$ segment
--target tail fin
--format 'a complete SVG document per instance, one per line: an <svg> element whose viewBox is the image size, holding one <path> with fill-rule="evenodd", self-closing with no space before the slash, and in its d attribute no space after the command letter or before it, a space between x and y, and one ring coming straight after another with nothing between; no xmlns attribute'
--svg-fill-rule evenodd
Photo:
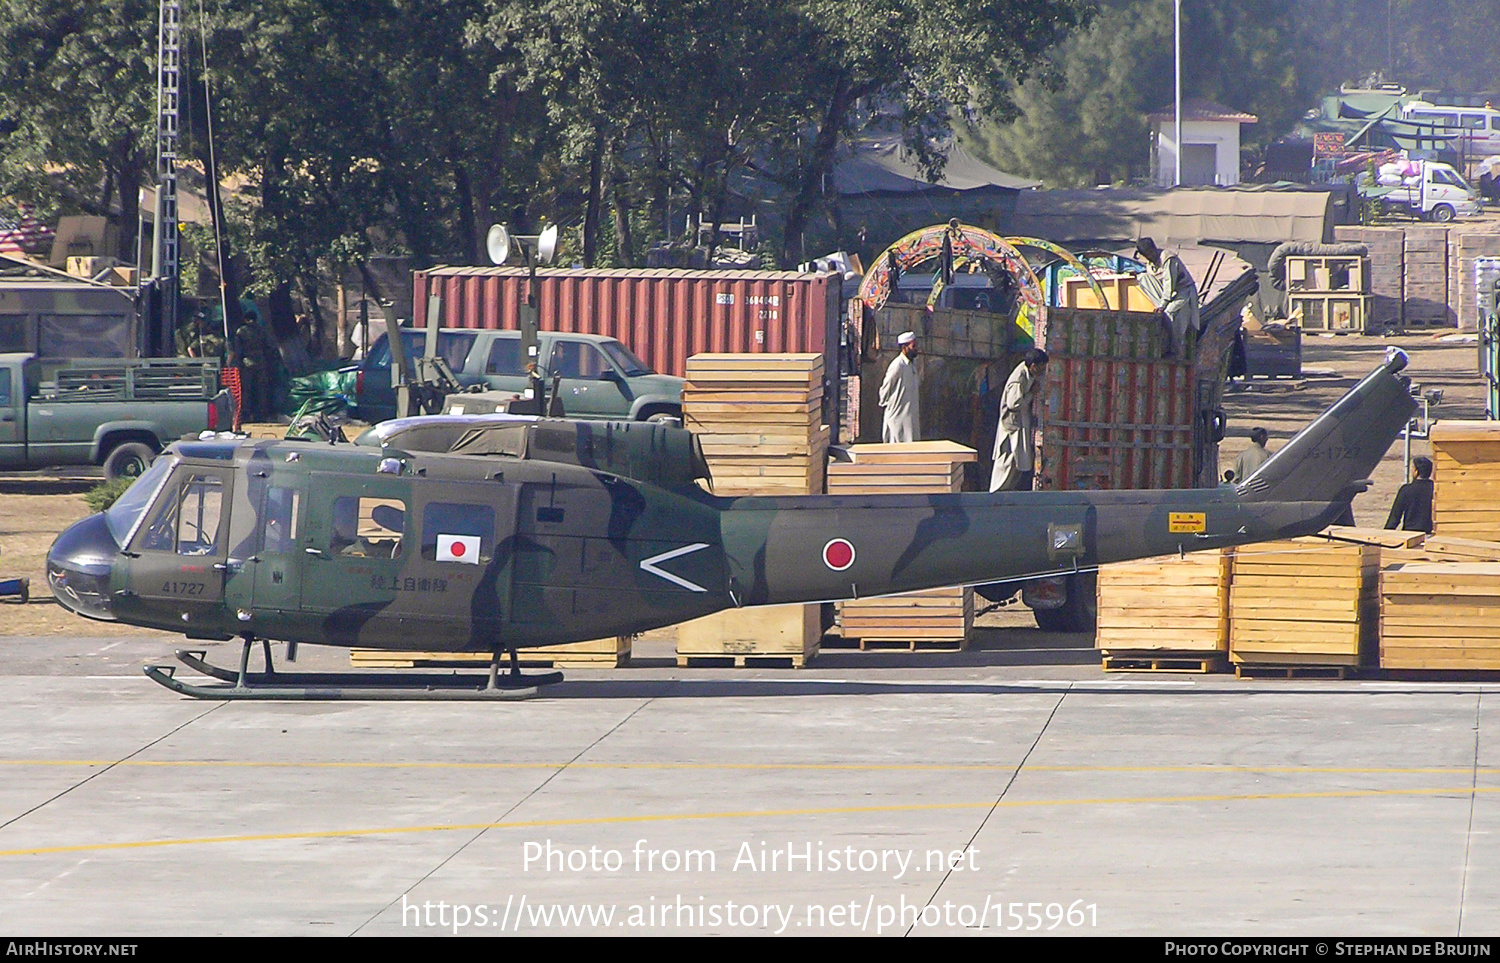
<svg viewBox="0 0 1500 963"><path fill-rule="evenodd" d="M1386 362L1374 370L1334 405L1296 435L1238 487L1246 501L1297 501L1328 502L1347 501L1367 487L1369 477L1418 407L1409 390L1409 379L1397 375L1408 364L1405 353L1388 347Z"/></svg>

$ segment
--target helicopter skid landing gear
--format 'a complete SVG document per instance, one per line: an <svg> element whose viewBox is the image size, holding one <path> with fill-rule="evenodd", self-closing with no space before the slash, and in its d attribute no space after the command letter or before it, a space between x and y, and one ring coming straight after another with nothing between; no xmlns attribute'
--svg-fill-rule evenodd
<svg viewBox="0 0 1500 963"><path fill-rule="evenodd" d="M186 696L214 700L347 701L513 701L535 696L541 686L554 684L563 680L561 671L535 675L521 675L516 652L512 648L510 671L499 673L500 653L494 654L488 675L392 672L304 673L275 672L270 656L269 641L261 640L265 658L265 671L248 672L249 655L256 639L245 637L238 672L208 663L204 650L178 650L175 657L185 666L228 685L199 685L175 677L176 665L148 665L143 671L153 681Z"/></svg>

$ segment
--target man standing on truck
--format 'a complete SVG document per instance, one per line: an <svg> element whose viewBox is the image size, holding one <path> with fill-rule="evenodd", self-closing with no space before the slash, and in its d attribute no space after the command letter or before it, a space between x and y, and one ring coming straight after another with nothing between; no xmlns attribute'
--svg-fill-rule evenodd
<svg viewBox="0 0 1500 963"><path fill-rule="evenodd" d="M880 390L880 404L883 409L882 440L885 444L920 441L919 379L914 360L918 350L914 332L908 331L900 334L896 340L901 351L889 366Z"/></svg>
<svg viewBox="0 0 1500 963"><path fill-rule="evenodd" d="M1151 237L1141 237L1134 250L1148 265L1148 275L1159 298L1152 298L1167 317L1171 333L1171 342L1167 356L1187 360L1187 337L1189 332L1196 334L1198 329L1199 295L1192 275L1177 255L1162 252Z"/></svg>
<svg viewBox="0 0 1500 963"><path fill-rule="evenodd" d="M1034 486L1036 455L1034 401L1039 394L1048 360L1047 352L1033 347L1011 373L1003 389L989 491L1030 491Z"/></svg>

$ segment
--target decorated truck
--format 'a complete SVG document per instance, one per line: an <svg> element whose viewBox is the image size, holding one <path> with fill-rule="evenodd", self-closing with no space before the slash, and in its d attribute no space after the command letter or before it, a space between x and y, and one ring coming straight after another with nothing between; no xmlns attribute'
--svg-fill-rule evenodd
<svg viewBox="0 0 1500 963"><path fill-rule="evenodd" d="M900 240L875 261L847 312L847 338L858 347L858 371L849 373L847 424L859 426L859 438L878 441L880 418L877 397L883 371L896 354L896 335L908 329L918 334L923 439L952 439L974 448L979 454L968 488L987 487L1003 383L1028 348L1041 346L1050 357L1042 390L1039 488L1055 490L1213 487L1217 482L1218 446L1226 426L1221 404L1227 369L1240 323L1240 309L1256 288L1253 270L1233 280L1200 310L1200 331L1185 358L1165 358L1168 334L1163 314L1118 307L1139 303L1120 297L1127 286L1117 258L1086 262L1048 241L1002 237L976 227L952 224L925 229ZM1094 577L1082 571L1077 575L979 587L980 595L995 601L1020 593L1044 630L1091 630L1094 619ZM946 292L971 289L982 277L992 293L982 309L949 307ZM1071 300L1101 307L1066 307L1053 288L1069 281L1086 289ZM902 286L902 275L920 277L927 284Z"/></svg>

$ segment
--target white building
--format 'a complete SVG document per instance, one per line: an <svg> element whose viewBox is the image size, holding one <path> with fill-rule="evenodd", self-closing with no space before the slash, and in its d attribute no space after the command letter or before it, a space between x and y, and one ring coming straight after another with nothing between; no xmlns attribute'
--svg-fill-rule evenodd
<svg viewBox="0 0 1500 963"><path fill-rule="evenodd" d="M1240 182L1240 124L1257 123L1258 118L1251 114L1235 111L1207 99L1190 99L1182 103L1182 184L1189 186L1233 186ZM1152 140L1152 181L1159 186L1173 186L1177 154L1173 106L1169 106L1149 115Z"/></svg>

